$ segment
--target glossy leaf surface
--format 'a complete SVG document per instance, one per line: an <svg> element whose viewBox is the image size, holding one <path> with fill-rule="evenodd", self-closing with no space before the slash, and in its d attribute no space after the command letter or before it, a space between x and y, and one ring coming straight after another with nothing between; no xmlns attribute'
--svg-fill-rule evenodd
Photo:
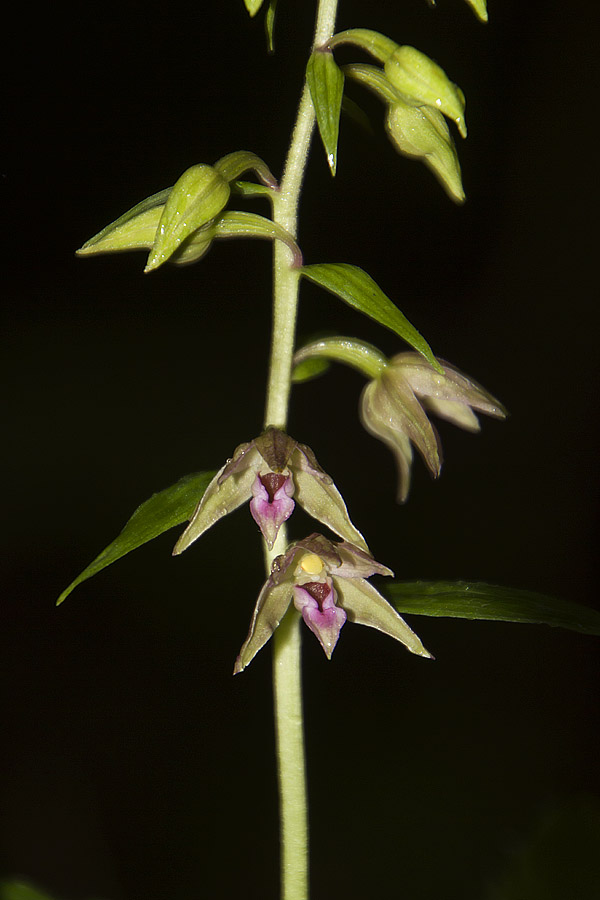
<svg viewBox="0 0 600 900"><path fill-rule="evenodd" d="M428 343L404 315L383 292L372 278L363 270L353 265L342 263L331 263L303 266L300 273L314 283L319 285L340 298L346 303L395 333L426 358L437 371L442 371Z"/></svg>
<svg viewBox="0 0 600 900"><path fill-rule="evenodd" d="M63 602L76 586L92 577L133 550L155 538L167 530L190 519L207 486L214 476L215 472L201 472L186 476L171 486L155 494L137 508L117 538L108 545L80 574L61 594L57 601L57 605Z"/></svg>
<svg viewBox="0 0 600 900"><path fill-rule="evenodd" d="M458 582L423 582L397 583L385 586L384 592L397 611L403 614L424 615L438 617L452 617L476 620L491 620L521 623L544 624L590 634L600 634L600 612L589 607L533 592L482 583Z"/></svg>
<svg viewBox="0 0 600 900"><path fill-rule="evenodd" d="M318 50L312 53L307 66L306 75L317 120L319 130L331 173L335 176L337 165L337 151L339 131L339 124L344 84L344 75L336 63L331 52Z"/></svg>

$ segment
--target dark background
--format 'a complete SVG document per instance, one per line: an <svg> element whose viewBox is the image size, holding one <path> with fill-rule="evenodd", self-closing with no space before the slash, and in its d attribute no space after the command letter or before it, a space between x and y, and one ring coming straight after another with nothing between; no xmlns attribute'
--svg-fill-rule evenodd
<svg viewBox="0 0 600 900"><path fill-rule="evenodd" d="M131 205L174 182L187 167L241 148L254 150L280 175L310 41L312 4L281 0L276 30L277 54L266 56L261 17L250 22L240 0L200 3L115 3L19 12L19 26L10 38L21 62L5 72L8 161L4 162L5 460L6 526L0 654L2 703L1 873L28 877L61 900L133 900L242 896L254 900L277 897L278 863L269 648L238 679L230 676L263 575L258 533L244 510L222 522L180 559L169 557L176 533L168 533L84 585L57 611L52 604L63 587L111 540L140 501L191 471L214 468L261 428L269 336L270 246L256 242L222 242L197 266L142 275L142 254L76 260L73 250ZM382 106L356 86L349 91L373 116L374 136L343 122L338 177L333 182L315 143L301 209L300 240L307 262L346 261L365 267L430 341L434 351L472 375L505 402L512 415L505 425L486 420L478 437L441 424L446 463L439 483L432 482L418 459L409 504L396 507L393 457L360 428L355 411L362 378L343 368L295 391L289 432L312 446L341 489L372 550L403 579L466 578L539 590L597 607L592 532L598 483L593 438L596 406L596 100L591 2L491 1L489 27L481 26L461 0L366 3L342 0L338 26L371 26L438 59L466 93L469 137L459 148L468 202L462 209L451 204L423 165L398 157L382 133ZM330 664L310 636L305 643L306 724L310 783L314 900L377 896L474 900L587 900L598 895L597 649L596 639L542 627L412 618L435 662L419 660L374 631L347 627ZM325 328L371 340L391 355L402 348L393 336L306 284L299 321L300 336ZM297 537L314 527L298 513L293 528Z"/></svg>

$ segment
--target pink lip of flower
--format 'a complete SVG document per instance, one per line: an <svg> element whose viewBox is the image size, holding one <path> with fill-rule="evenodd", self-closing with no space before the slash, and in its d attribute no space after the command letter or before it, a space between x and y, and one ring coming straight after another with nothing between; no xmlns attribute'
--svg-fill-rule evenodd
<svg viewBox="0 0 600 900"><path fill-rule="evenodd" d="M481 427L473 409L495 418L506 418L506 410L496 399L479 385L443 360L438 360L444 369L444 375L439 374L418 353L403 353L392 358L380 376L368 383L361 397L361 419L366 429L385 443L395 454L399 475L398 502L404 502L408 496L412 458L412 443L416 446L434 477L439 477L442 461L441 446L436 432L425 413L430 411L464 429L475 432Z"/></svg>
<svg viewBox="0 0 600 900"><path fill-rule="evenodd" d="M290 517L296 501L307 512L341 537L366 550L367 545L362 535L351 522L343 499L330 477L320 467L311 448L299 443L277 428L271 427L251 442L240 445L229 460L213 478L196 509L187 528L181 536L174 549L174 554L179 554L221 518L249 500L252 515L260 528L269 548L273 547L281 524Z"/></svg>
<svg viewBox="0 0 600 900"><path fill-rule="evenodd" d="M234 667L234 674L241 672L269 639L292 603L301 613L305 622L315 634L328 658L330 658L344 623L349 621L377 629L403 643L413 654L431 658L418 637L390 605L366 579L375 574L393 576L392 571L376 561L364 550L346 541L334 543L316 532L305 539L292 543L286 552L273 561L272 570L259 595L254 611L248 636L241 649Z"/></svg>

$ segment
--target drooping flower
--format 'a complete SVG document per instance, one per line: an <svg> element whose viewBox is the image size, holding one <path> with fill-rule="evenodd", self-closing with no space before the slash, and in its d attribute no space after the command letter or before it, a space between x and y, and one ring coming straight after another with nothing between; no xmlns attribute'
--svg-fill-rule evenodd
<svg viewBox="0 0 600 900"><path fill-rule="evenodd" d="M432 412L466 430L475 432L481 429L475 411L497 418L504 418L507 412L499 402L479 385L443 360L438 360L443 369L443 374L438 373L420 354L408 352L393 357L378 377L369 382L363 391L360 405L361 419L366 429L389 446L396 459L399 477L398 502L404 502L408 496L412 458L412 444L416 446L434 477L439 476L442 462L441 446L437 434L426 413Z"/></svg>
<svg viewBox="0 0 600 900"><path fill-rule="evenodd" d="M393 576L392 571L376 561L364 550L346 541L335 543L316 533L305 539L292 543L286 552L273 561L271 573L259 594L248 636L235 663L234 674L241 672L270 638L292 602L319 641L327 657L331 657L344 623L349 621L375 628L401 642L414 654L431 658L418 637L390 605L366 579L374 574Z"/></svg>
<svg viewBox="0 0 600 900"><path fill-rule="evenodd" d="M296 501L307 512L340 536L367 551L366 541L350 520L344 500L331 479L319 465L312 450L275 427L269 427L263 434L248 443L239 445L231 458L213 478L173 552L178 555L221 518L249 500L251 513L271 550L281 526L291 516Z"/></svg>

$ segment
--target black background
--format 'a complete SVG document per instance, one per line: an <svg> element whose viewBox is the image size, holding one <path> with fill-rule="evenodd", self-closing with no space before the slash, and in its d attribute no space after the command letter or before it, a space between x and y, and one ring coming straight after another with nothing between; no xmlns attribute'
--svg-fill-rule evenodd
<svg viewBox="0 0 600 900"><path fill-rule="evenodd" d="M9 39L21 62L5 71L8 160L3 164L5 280L5 537L0 665L2 670L2 873L29 877L59 898L115 899L277 896L277 832L269 648L236 680L230 675L263 576L259 536L244 510L223 521L180 559L169 557L176 533L166 534L84 585L57 611L52 604L62 589L118 531L138 503L190 471L214 468L261 428L269 340L270 246L257 242L222 242L198 266L143 275L141 254L77 261L73 250L124 210L173 182L189 166L242 148L256 151L280 175L311 36L311 10L298 0L281 0L276 30L277 54L267 57L260 18L250 22L240 0L200 3L116 3L19 12L19 25ZM393 459L357 422L360 376L341 367L294 392L289 432L310 445L335 479L374 553L403 579L465 578L531 588L597 607L592 530L598 483L593 440L596 406L596 151L591 4L492 0L490 25L483 27L460 0L369 4L343 0L337 25L371 27L433 55L466 92L469 137L459 148L468 203L461 209L450 203L425 167L397 156L382 134L382 107L356 87L349 91L373 116L374 136L343 122L338 177L332 181L315 142L301 208L300 242L307 262L346 261L365 267L427 338L436 352L473 376L504 401L512 416L503 424L486 420L478 437L441 424L446 466L435 484L417 460L409 503L396 507ZM330 664L310 635L304 643L314 900L372 896L589 900L599 879L587 846L598 822L596 639L542 627L412 618L435 662L418 660L374 631L347 626ZM301 337L326 328L372 341L390 355L402 348L393 336L306 284L298 323ZM529 884L510 893L505 880L512 865ZM298 512L293 531L299 537L314 526Z"/></svg>

